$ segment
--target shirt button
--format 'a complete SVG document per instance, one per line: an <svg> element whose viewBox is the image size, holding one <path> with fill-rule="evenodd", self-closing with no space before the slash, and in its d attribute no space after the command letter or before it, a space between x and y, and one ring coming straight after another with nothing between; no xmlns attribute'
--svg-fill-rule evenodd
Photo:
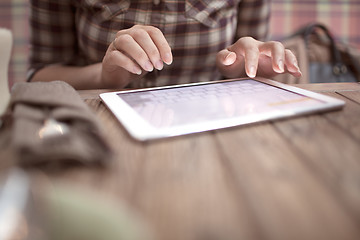
<svg viewBox="0 0 360 240"><path fill-rule="evenodd" d="M153 2L156 6L157 5L160 3L160 0L153 0Z"/></svg>

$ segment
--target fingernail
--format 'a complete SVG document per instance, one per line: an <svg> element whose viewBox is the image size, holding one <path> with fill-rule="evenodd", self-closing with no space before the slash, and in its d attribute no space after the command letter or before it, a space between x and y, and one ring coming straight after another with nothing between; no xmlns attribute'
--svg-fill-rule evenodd
<svg viewBox="0 0 360 240"><path fill-rule="evenodd" d="M161 60L157 60L159 61L155 62L155 68L158 70L162 70L163 68L163 62Z"/></svg>
<svg viewBox="0 0 360 240"><path fill-rule="evenodd" d="M296 68L298 72L299 71L300 73L300 69L297 62L293 62L293 64Z"/></svg>
<svg viewBox="0 0 360 240"><path fill-rule="evenodd" d="M256 76L256 70L254 66L251 66L249 70L249 74L248 72L249 77L253 77L252 78Z"/></svg>
<svg viewBox="0 0 360 240"><path fill-rule="evenodd" d="M284 72L284 65L283 60L279 60L278 63L278 67L281 73Z"/></svg>
<svg viewBox="0 0 360 240"><path fill-rule="evenodd" d="M303 76L302 75L302 73L299 69L298 71L299 77Z"/></svg>
<svg viewBox="0 0 360 240"><path fill-rule="evenodd" d="M225 58L223 63L225 64L223 65L231 65L233 62L232 56L233 54L231 51L230 54L229 52Z"/></svg>
<svg viewBox="0 0 360 240"><path fill-rule="evenodd" d="M133 68L133 73L139 75L141 75L142 71L139 67L135 66Z"/></svg>
<svg viewBox="0 0 360 240"><path fill-rule="evenodd" d="M166 53L164 57L164 62L168 65L170 65L172 63L173 59L171 54L170 53Z"/></svg>
<svg viewBox="0 0 360 240"><path fill-rule="evenodd" d="M302 73L299 68L294 65L295 66L293 66L290 68L288 68L289 72L296 77L301 77L302 75Z"/></svg>
<svg viewBox="0 0 360 240"><path fill-rule="evenodd" d="M148 60L145 64L144 69L145 70L149 72L152 72L154 68L151 62L149 61Z"/></svg>

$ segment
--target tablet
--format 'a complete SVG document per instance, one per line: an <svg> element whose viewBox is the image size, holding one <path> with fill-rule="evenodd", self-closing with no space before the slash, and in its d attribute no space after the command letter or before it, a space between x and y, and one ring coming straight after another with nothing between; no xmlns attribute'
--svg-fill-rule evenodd
<svg viewBox="0 0 360 240"><path fill-rule="evenodd" d="M101 99L132 136L141 141L200 132L254 123L264 121L297 116L316 112L340 109L345 105L344 101L270 80L261 78L244 78L187 84L116 92L108 92L99 95Z"/></svg>

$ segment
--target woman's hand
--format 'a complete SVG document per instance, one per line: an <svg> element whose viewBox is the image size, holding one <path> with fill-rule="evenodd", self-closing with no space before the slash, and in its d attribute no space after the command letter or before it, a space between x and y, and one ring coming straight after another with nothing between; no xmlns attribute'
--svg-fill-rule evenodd
<svg viewBox="0 0 360 240"><path fill-rule="evenodd" d="M163 63L171 64L173 59L170 46L169 45L161 31L157 28L150 26L135 25L132 28L119 31L114 40L109 46L103 59L102 66L101 80L106 86L113 87L124 87L131 81L138 78L147 72L151 72L154 68L160 70L163 68Z"/></svg>
<svg viewBox="0 0 360 240"><path fill-rule="evenodd" d="M271 77L280 73L288 72L296 77L301 77L301 72L298 66L296 58L292 52L284 47L280 42L273 41L265 42L258 41L251 37L243 37L232 45L218 53L216 63L218 68L223 75L229 78L243 77L247 76L252 77L258 76L265 77Z"/></svg>

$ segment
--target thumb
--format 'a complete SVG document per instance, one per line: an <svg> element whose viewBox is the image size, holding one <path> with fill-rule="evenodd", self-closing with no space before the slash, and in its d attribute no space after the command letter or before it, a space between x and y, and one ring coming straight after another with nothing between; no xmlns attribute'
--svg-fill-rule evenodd
<svg viewBox="0 0 360 240"><path fill-rule="evenodd" d="M227 49L222 49L217 55L217 61L220 66L222 65L229 66L233 64L236 60L236 53L232 52Z"/></svg>

